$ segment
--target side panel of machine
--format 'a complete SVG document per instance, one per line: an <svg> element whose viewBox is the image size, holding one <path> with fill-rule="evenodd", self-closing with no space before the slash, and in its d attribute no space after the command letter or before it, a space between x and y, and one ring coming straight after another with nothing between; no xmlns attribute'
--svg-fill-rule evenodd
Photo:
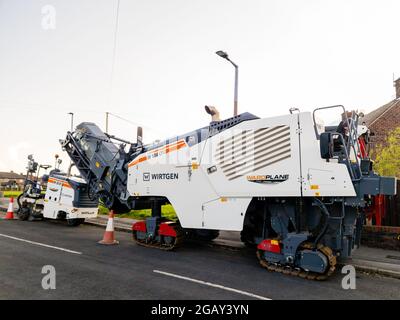
<svg viewBox="0 0 400 320"><path fill-rule="evenodd" d="M254 196L299 196L301 188L300 181L300 164L297 114L280 117L247 121L190 147L183 139L139 156L129 164L128 191L132 196L166 196L174 207L183 227L194 228L241 230L247 207Z"/></svg>
<svg viewBox="0 0 400 320"><path fill-rule="evenodd" d="M77 208L69 207L68 214L68 218L70 219L74 219L81 218L79 219L90 218L96 218L98 214L98 208Z"/></svg>
<svg viewBox="0 0 400 320"><path fill-rule="evenodd" d="M311 113L306 112L299 114L300 130L300 141L303 185L303 195L312 197L317 196L341 196L352 197L356 195L352 181L347 168L345 164L339 163L335 160L327 161L321 158L319 140L317 139Z"/></svg>
<svg viewBox="0 0 400 320"><path fill-rule="evenodd" d="M226 230L237 231L241 231L243 228L243 223L245 214L251 200L251 198L247 197L237 198L239 197L221 197L221 198L211 201L204 203L202 207L203 213L203 223L202 227L206 229Z"/></svg>
<svg viewBox="0 0 400 320"><path fill-rule="evenodd" d="M196 159L202 144L197 144L190 148L183 139L172 143L162 147L148 152L140 156L129 164L128 179L128 191L133 196L160 196L167 197L175 209L182 226L188 228L203 228L203 203L220 198L198 165L198 161L191 159Z"/></svg>
<svg viewBox="0 0 400 320"><path fill-rule="evenodd" d="M218 194L223 197L249 197L300 196L301 192L300 175L300 158L297 114L246 121L209 139L206 144L201 161L201 167Z"/></svg>
<svg viewBox="0 0 400 320"><path fill-rule="evenodd" d="M61 193L71 193L71 197L67 199L69 199L69 206L71 206L73 197L73 191L70 185L65 181L57 179L50 177L48 183L44 201L45 203L43 213L44 218L57 219L58 213L60 209L61 204L60 203Z"/></svg>
<svg viewBox="0 0 400 320"><path fill-rule="evenodd" d="M43 216L50 219L57 219L60 213L65 213L69 219L82 218L91 218L96 217L98 213L98 207L88 208L78 208L74 207L73 202L75 194L75 191L72 185L65 180L60 179L51 177L49 179L45 197L44 201L44 205Z"/></svg>

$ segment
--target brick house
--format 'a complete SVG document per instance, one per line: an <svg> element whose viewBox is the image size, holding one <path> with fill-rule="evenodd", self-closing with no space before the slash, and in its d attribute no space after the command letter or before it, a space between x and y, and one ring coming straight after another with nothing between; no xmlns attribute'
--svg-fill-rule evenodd
<svg viewBox="0 0 400 320"><path fill-rule="evenodd" d="M394 85L396 92L396 98L388 103L373 111L364 116L361 120L361 122L366 124L374 135L371 138L370 144L371 148L371 155L373 159L377 147L381 145L386 146L387 136L391 131L400 126L400 78L394 81Z"/></svg>
<svg viewBox="0 0 400 320"><path fill-rule="evenodd" d="M22 188L24 184L25 176L22 174L17 174L12 171L10 172L0 172L0 189L4 190L15 189L20 189Z"/></svg>

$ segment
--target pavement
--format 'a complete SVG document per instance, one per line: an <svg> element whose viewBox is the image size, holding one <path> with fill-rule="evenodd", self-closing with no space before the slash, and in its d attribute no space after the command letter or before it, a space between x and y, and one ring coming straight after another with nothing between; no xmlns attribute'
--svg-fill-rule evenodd
<svg viewBox="0 0 400 320"><path fill-rule="evenodd" d="M200 243L188 242L178 250L170 252L142 247L133 242L129 233L119 231L115 232L115 238L121 242L117 246L104 246L97 243L102 237L105 230L92 225L86 224L76 227L68 227L64 221L55 221L51 220L30 222L17 220L0 220L0 299L140 299L168 300L209 299L214 300L261 299L283 300L288 299L338 299L342 300L355 299L400 299L400 280L357 272L356 289L342 289L343 276L339 270L326 281L318 282L266 271L259 266L253 250L245 248L238 250L227 250L221 247L204 245ZM56 290L46 290L42 289L42 269L44 265L54 266L56 273Z"/></svg>

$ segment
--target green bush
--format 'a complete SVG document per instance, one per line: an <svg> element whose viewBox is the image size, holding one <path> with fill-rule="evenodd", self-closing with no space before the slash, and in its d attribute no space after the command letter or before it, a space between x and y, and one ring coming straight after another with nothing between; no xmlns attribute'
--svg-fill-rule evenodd
<svg viewBox="0 0 400 320"><path fill-rule="evenodd" d="M133 210L128 213L121 214L117 215L118 217L123 218L139 219L140 220L146 219L146 218L151 216L151 209L143 209L141 210ZM170 220L177 220L177 217L172 205L168 204L169 205L163 205L161 208L163 218L164 217ZM107 215L110 211L105 207L101 205L99 207L99 214L103 215Z"/></svg>
<svg viewBox="0 0 400 320"><path fill-rule="evenodd" d="M374 167L379 174L385 176L395 176L400 179L400 126L394 130L390 132L387 139L387 143L386 147L379 146L377 149Z"/></svg>
<svg viewBox="0 0 400 320"><path fill-rule="evenodd" d="M21 191L3 191L3 197L9 198L12 197L16 198L23 192Z"/></svg>

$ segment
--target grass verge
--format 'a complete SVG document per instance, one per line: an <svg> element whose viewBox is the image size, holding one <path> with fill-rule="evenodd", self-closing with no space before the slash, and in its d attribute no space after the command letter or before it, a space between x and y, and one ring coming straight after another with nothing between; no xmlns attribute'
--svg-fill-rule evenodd
<svg viewBox="0 0 400 320"><path fill-rule="evenodd" d="M16 198L23 192L21 191L9 191L5 190L7 191L0 191L3 193L3 197L8 198L12 197Z"/></svg>
<svg viewBox="0 0 400 320"><path fill-rule="evenodd" d="M128 218L141 220L146 219L146 218L151 216L151 209L143 209L141 210L133 210L128 213L121 214L117 215L117 217L124 218ZM162 216L170 220L176 220L177 218L176 214L172 206L173 205L167 204L169 205L165 205L161 206ZM99 208L99 214L103 215L107 215L110 211L105 207L100 205Z"/></svg>

